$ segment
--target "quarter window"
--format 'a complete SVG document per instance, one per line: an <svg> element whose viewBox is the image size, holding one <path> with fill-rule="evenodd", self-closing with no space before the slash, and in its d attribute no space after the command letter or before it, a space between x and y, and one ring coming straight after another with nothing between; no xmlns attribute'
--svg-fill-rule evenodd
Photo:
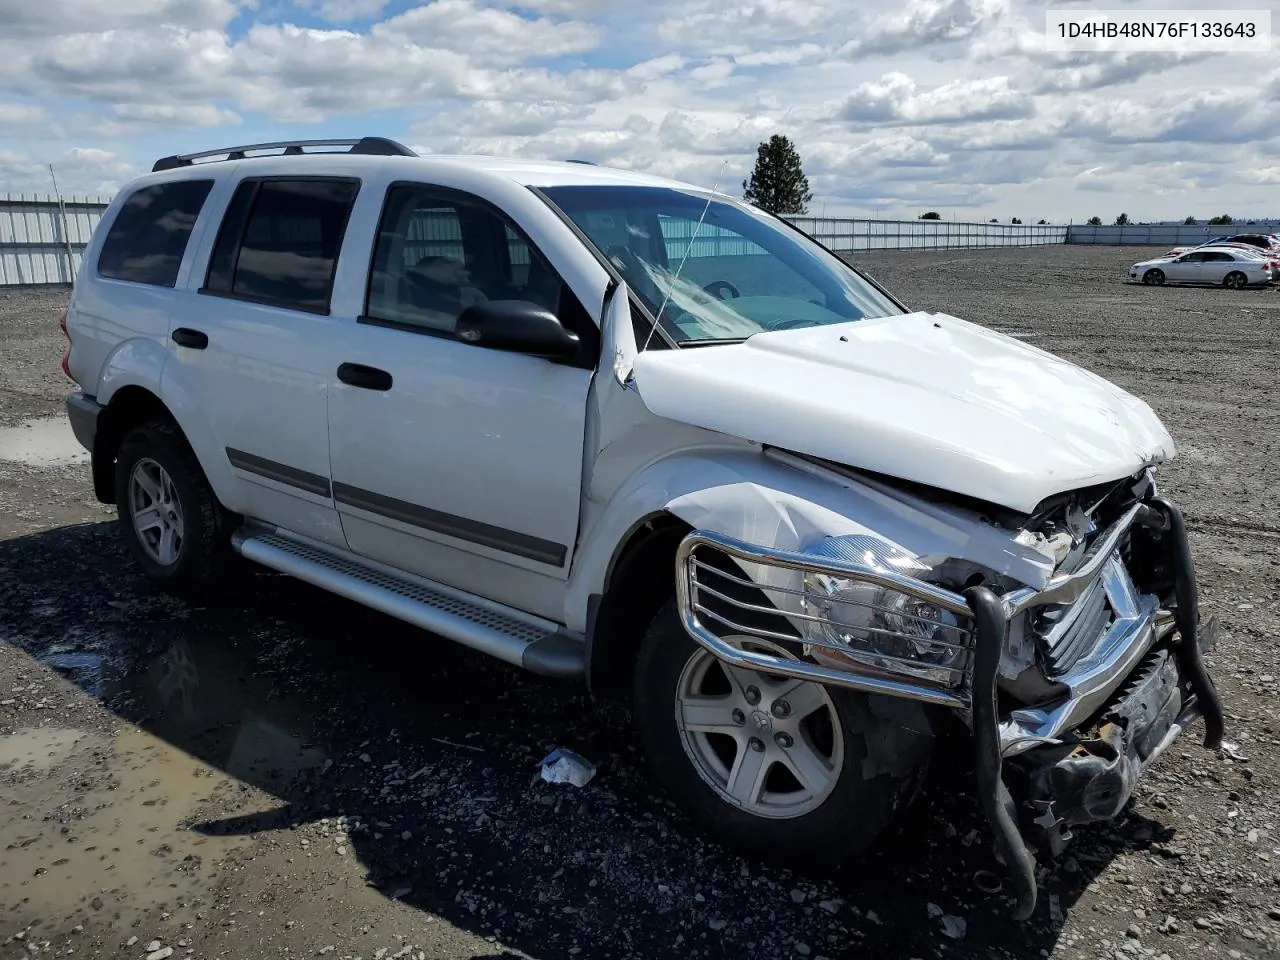
<svg viewBox="0 0 1280 960"><path fill-rule="evenodd" d="M359 187L358 181L321 179L244 181L229 205L211 260L204 291L318 313L329 312L335 270L346 228Z"/></svg>
<svg viewBox="0 0 1280 960"><path fill-rule="evenodd" d="M127 198L113 222L104 241L97 265L98 274L102 277L171 288L175 286L180 265L195 223L213 184L213 180L180 180L141 188Z"/></svg>

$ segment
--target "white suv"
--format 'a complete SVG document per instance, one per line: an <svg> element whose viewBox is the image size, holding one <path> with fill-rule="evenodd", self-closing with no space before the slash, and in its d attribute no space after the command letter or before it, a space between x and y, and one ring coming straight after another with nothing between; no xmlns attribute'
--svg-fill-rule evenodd
<svg viewBox="0 0 1280 960"><path fill-rule="evenodd" d="M1222 709L1199 656L1216 625L1201 624L1182 514L1156 494L1152 465L1174 454L1171 438L1146 404L1092 374L1014 339L947 315L916 312L792 226L742 202L681 183L584 164L415 155L398 143L369 139L255 145L165 159L116 197L89 245L67 317L70 422L90 452L96 496L118 506L121 530L143 570L163 588L191 594L214 582L233 552L539 674L583 677L597 696L630 695L639 732L662 783L706 831L756 858L826 864L861 852L916 792L935 744L952 728L973 745L974 782L1023 918L1035 907L1033 845L1057 852L1074 824L1113 817L1131 796L1136 776L1198 715L1210 746L1221 741Z"/></svg>

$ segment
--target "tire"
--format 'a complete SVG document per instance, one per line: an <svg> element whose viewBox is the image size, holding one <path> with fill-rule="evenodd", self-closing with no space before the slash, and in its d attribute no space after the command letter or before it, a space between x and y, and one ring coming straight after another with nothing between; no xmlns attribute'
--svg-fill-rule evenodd
<svg viewBox="0 0 1280 960"><path fill-rule="evenodd" d="M715 840L749 858L790 867L827 870L864 852L912 802L923 781L933 740L930 717L922 705L905 700L866 696L813 683L788 691L796 681L738 670L739 675L758 679L761 693L755 709L737 728L737 744L729 735L693 732L677 716L683 705L706 706L681 696L691 677L699 676L736 694L730 671L686 634L672 601L655 617L641 646L635 677L635 721L656 778L694 823ZM796 760L777 739L791 730L792 749L830 758L828 784L799 802L804 785L787 765ZM752 810L727 796L739 754L745 758L758 756L766 770L758 800ZM769 708L783 694L797 701L822 704L797 725L794 716L779 721ZM772 740L764 750L751 750L741 742L757 732L759 741ZM727 715L729 699L712 702L711 709ZM814 771L811 757L801 768Z"/></svg>
<svg viewBox="0 0 1280 960"><path fill-rule="evenodd" d="M1145 272L1142 278L1142 282L1147 285L1163 285L1165 282L1165 275L1162 270L1153 268Z"/></svg>
<svg viewBox="0 0 1280 960"><path fill-rule="evenodd" d="M222 579L233 559L229 545L229 516L217 500L194 453L177 426L165 421L150 421L135 428L126 435L118 451L115 468L116 505L120 531L130 551L149 579L164 591L188 598L208 596ZM156 521L144 530L139 530L148 518ZM140 523L138 517L150 513Z"/></svg>
<svg viewBox="0 0 1280 960"><path fill-rule="evenodd" d="M1233 271L1225 276L1223 283L1228 289L1241 290L1247 286L1248 282L1247 278L1244 273L1237 271Z"/></svg>

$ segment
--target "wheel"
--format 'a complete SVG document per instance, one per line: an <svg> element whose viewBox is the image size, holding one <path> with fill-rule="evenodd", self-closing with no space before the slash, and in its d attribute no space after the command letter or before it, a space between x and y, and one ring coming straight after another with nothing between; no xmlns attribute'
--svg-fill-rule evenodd
<svg viewBox="0 0 1280 960"><path fill-rule="evenodd" d="M703 287L704 291L718 299L735 299L740 297L740 293L737 287L726 280L716 280Z"/></svg>
<svg viewBox="0 0 1280 960"><path fill-rule="evenodd" d="M779 864L821 869L833 867L865 850L917 793L926 769L932 736L925 708L910 701L867 697L814 683L728 666L697 644L683 631L673 602L657 615L643 641L635 675L635 717L653 772L689 817L709 835L746 856ZM744 637L743 645L789 656L780 646Z"/></svg>
<svg viewBox="0 0 1280 960"><path fill-rule="evenodd" d="M1248 281L1244 273L1237 271L1233 271L1224 278L1224 286L1230 289L1239 290L1244 289L1247 285Z"/></svg>
<svg viewBox="0 0 1280 960"><path fill-rule="evenodd" d="M1162 270L1153 268L1145 272L1142 278L1143 283L1149 285L1163 285L1165 281L1165 275Z"/></svg>
<svg viewBox="0 0 1280 960"><path fill-rule="evenodd" d="M213 493L193 451L177 427L161 420L140 425L126 435L117 454L115 480L119 526L131 553L154 584L169 592L185 596L203 596L218 582L230 563L228 517Z"/></svg>

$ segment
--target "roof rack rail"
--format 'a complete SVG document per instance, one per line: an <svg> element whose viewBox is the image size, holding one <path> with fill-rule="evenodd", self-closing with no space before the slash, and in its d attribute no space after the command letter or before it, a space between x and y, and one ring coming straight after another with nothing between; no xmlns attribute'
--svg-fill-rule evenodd
<svg viewBox="0 0 1280 960"><path fill-rule="evenodd" d="M588 160L582 159L568 159L566 162L578 164L589 165L598 165L596 162Z"/></svg>
<svg viewBox="0 0 1280 960"><path fill-rule="evenodd" d="M212 157L228 160L246 159L248 151L283 151L278 155L295 156L307 153L376 155L417 157L415 152L396 141L380 137L365 137L357 139L329 139L284 141L227 147L190 154L163 157L155 162L151 172L157 172L190 166L197 161ZM316 148L320 147L346 147L346 150L308 150L303 148Z"/></svg>

